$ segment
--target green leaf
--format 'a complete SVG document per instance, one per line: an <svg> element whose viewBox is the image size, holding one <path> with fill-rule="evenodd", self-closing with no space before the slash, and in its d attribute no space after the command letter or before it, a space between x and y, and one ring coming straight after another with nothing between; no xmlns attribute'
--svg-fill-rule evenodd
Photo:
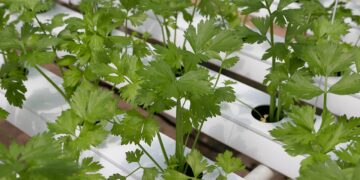
<svg viewBox="0 0 360 180"><path fill-rule="evenodd" d="M347 34L349 29L349 26L342 22L338 20L333 21L335 22L331 22L325 17L320 17L318 20L313 23L313 25L312 30L314 31L314 35L319 39L326 37L328 37L333 41L339 41L343 35Z"/></svg>
<svg viewBox="0 0 360 180"><path fill-rule="evenodd" d="M341 180L346 180L348 179L347 176L334 161L329 160L323 163L318 163L311 166L304 172L301 175L298 179L301 180L308 180L312 179L323 180L330 180L328 179L338 180L343 179Z"/></svg>
<svg viewBox="0 0 360 180"><path fill-rule="evenodd" d="M216 158L216 164L222 168L226 174L239 171L245 168L244 164L243 164L239 158L233 157L233 153L230 151L226 151L222 154L218 154Z"/></svg>
<svg viewBox="0 0 360 180"><path fill-rule="evenodd" d="M280 0L278 5L277 10L281 10L288 6L290 4L296 1L297 0Z"/></svg>
<svg viewBox="0 0 360 180"><path fill-rule="evenodd" d="M136 151L132 151L126 152L126 159L128 163L139 162L140 162L140 160L142 156L144 153L144 152L138 149L134 150Z"/></svg>
<svg viewBox="0 0 360 180"><path fill-rule="evenodd" d="M68 152L64 152L61 147L60 144L51 137L50 134L46 133L33 136L25 145L18 145L14 143L10 145L9 150L2 145L0 145L0 161L2 162L0 165L0 171L2 175L2 178L8 179L12 179L17 178L13 174L20 174L22 178L27 179L59 179L59 177L65 178L69 178L81 171L74 159L72 159L68 156Z"/></svg>
<svg viewBox="0 0 360 180"><path fill-rule="evenodd" d="M0 121L6 119L9 114L7 111L0 107Z"/></svg>
<svg viewBox="0 0 360 180"><path fill-rule="evenodd" d="M170 169L166 169L163 174L163 176L164 180L175 180L173 179L180 180L188 180L189 178L191 179L190 177L186 176L186 175L179 172L175 170Z"/></svg>
<svg viewBox="0 0 360 180"><path fill-rule="evenodd" d="M268 49L266 51L263 55L262 58L262 60L266 60L273 57L280 60L286 60L290 56L290 52L287 47L286 47L284 43L275 43L273 47L271 47Z"/></svg>
<svg viewBox="0 0 360 180"><path fill-rule="evenodd" d="M349 67L352 62L353 58L353 54L350 52L345 50L345 48L341 45L329 42L319 42L319 44L314 47L306 46L308 47L300 46L294 46L296 53L305 61L309 64L309 68L316 74L325 76L329 76L336 72L342 71Z"/></svg>
<svg viewBox="0 0 360 180"><path fill-rule="evenodd" d="M26 74L27 76L28 71L21 63L16 60L11 59L10 61L6 61L1 67L0 71L0 75L1 81L0 80L1 88L6 90L5 95L9 103L10 104L18 107L22 107L22 105L25 99L25 94L27 90L25 86L24 85L24 81L27 80Z"/></svg>
<svg viewBox="0 0 360 180"><path fill-rule="evenodd" d="M204 95L210 93L212 89L211 84L208 80L208 71L204 69L200 69L195 71L190 71L186 73L182 76L180 78L176 83L178 89L180 93L190 93L195 96L199 96Z"/></svg>
<svg viewBox="0 0 360 180"><path fill-rule="evenodd" d="M153 168L144 168L144 172L143 175L142 180L155 180L157 177L159 172L158 171L155 167L151 167Z"/></svg>
<svg viewBox="0 0 360 180"><path fill-rule="evenodd" d="M117 173L115 174L114 174L107 179L109 180L126 180L126 177L121 175Z"/></svg>
<svg viewBox="0 0 360 180"><path fill-rule="evenodd" d="M313 133L314 117L315 112L314 109L308 106L303 107L299 107L295 106L289 114L289 116L293 121L295 123L288 122L284 123L280 126L275 129L270 131L271 135L277 140L283 142L285 150L291 155L295 156L300 154L304 154L313 152L313 148L309 145L314 141L316 137Z"/></svg>
<svg viewBox="0 0 360 180"><path fill-rule="evenodd" d="M92 146L96 146L102 143L107 136L108 136L109 132L105 130L101 127L96 127L96 129L88 130L81 130L80 134L79 135L75 140L70 142L70 146L76 150L80 151L89 149L91 145Z"/></svg>
<svg viewBox="0 0 360 180"><path fill-rule="evenodd" d="M197 25L197 29L195 30L196 29L192 26L191 26L186 30L185 34L185 38L187 39L191 46L194 52L196 53L205 48L206 43L210 40L218 33L218 29L215 25L215 24L214 20L210 20L206 21L199 21L201 22Z"/></svg>
<svg viewBox="0 0 360 180"><path fill-rule="evenodd" d="M270 27L270 20L268 16L266 17L256 17L251 19L252 22L259 31L260 31L261 35L266 36L267 33Z"/></svg>
<svg viewBox="0 0 360 180"><path fill-rule="evenodd" d="M250 14L251 13L256 12L263 8L265 8L265 6L262 1L263 0L238 0L234 2L236 3L241 7L246 8L240 11L242 12L242 13L246 15Z"/></svg>
<svg viewBox="0 0 360 180"><path fill-rule="evenodd" d="M356 93L360 91L360 85L359 87L360 81L360 75L358 74L353 74L349 75L345 75L335 84L329 89L329 92L341 95L352 94Z"/></svg>
<svg viewBox="0 0 360 180"><path fill-rule="evenodd" d="M186 160L187 164L188 163L192 170L194 174L194 177L197 177L207 169L207 165L208 165L207 161L203 159L203 157L200 153L200 152L196 150L193 150L187 155Z"/></svg>
<svg viewBox="0 0 360 180"><path fill-rule="evenodd" d="M113 94L109 91L94 87L88 82L84 81L77 89L72 96L70 104L75 114L84 120L93 123L100 120L107 120L112 119L116 115L117 111L117 102L116 98L114 98Z"/></svg>
<svg viewBox="0 0 360 180"><path fill-rule="evenodd" d="M301 99L310 99L317 96L321 95L323 92L319 87L315 86L311 78L305 76L300 73L295 73L285 85L284 84L283 90L290 94L291 95Z"/></svg>
<svg viewBox="0 0 360 180"><path fill-rule="evenodd" d="M76 68L74 67L70 67L70 69L69 69L64 72L63 79L64 79L63 86L66 87L76 87L80 82L83 76L82 72Z"/></svg>
<svg viewBox="0 0 360 180"><path fill-rule="evenodd" d="M77 60L75 56L70 55L66 55L64 56L57 61L57 64L60 66L69 66L74 64Z"/></svg>
<svg viewBox="0 0 360 180"><path fill-rule="evenodd" d="M160 96L165 97L177 97L178 93L176 85L176 79L169 65L167 64L163 61L159 61L155 60L157 61L152 61L149 66L145 67L145 69L139 72L144 81L143 86L141 86L149 90L152 89L156 92L158 92Z"/></svg>
<svg viewBox="0 0 360 180"><path fill-rule="evenodd" d="M133 111L127 112L123 120L118 123L114 123L112 130L111 129L112 134L121 136L121 144L128 144L133 143L138 144L143 140L148 144L150 145L154 137L159 130L159 126L156 121L152 119L143 117L140 113L134 110Z"/></svg>
<svg viewBox="0 0 360 180"><path fill-rule="evenodd" d="M129 19L132 25L137 26L141 25L147 18L147 15L146 14L141 12L142 13L136 13L130 16Z"/></svg>
<svg viewBox="0 0 360 180"><path fill-rule="evenodd" d="M3 39L0 42L0 49L4 50L8 50L12 48L16 48L20 47L20 43L18 39L18 35L15 33L17 32L13 26L12 26L5 28L0 31L0 37Z"/></svg>
<svg viewBox="0 0 360 180"><path fill-rule="evenodd" d="M214 37L209 45L208 49L212 51L219 52L233 52L239 50L242 46L242 38L243 38L241 33L237 31L227 30L219 32L215 37Z"/></svg>
<svg viewBox="0 0 360 180"><path fill-rule="evenodd" d="M54 123L48 123L48 128L50 132L57 134L67 134L76 136L75 135L78 124L82 121L70 110L65 110L67 111L63 111L62 113L57 119Z"/></svg>
<svg viewBox="0 0 360 180"><path fill-rule="evenodd" d="M226 69L233 67L239 60L239 57L230 57L232 58L228 58L224 60L223 59L221 66Z"/></svg>
<svg viewBox="0 0 360 180"><path fill-rule="evenodd" d="M26 58L27 61L25 62L31 66L46 64L52 63L54 60L56 56L55 53L51 52L42 52L34 51L34 52L27 54L25 58Z"/></svg>

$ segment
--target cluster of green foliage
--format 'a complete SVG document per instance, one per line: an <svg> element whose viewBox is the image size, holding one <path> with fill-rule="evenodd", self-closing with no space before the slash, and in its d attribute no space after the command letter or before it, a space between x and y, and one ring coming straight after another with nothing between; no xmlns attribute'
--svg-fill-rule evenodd
<svg viewBox="0 0 360 180"><path fill-rule="evenodd" d="M20 108L25 100L26 89L24 82L27 78L29 68L34 68L53 85L70 105L70 109L63 111L56 121L48 124L49 132L36 136L24 146L13 144L8 148L0 146L0 172L10 179L17 178L55 179L59 177L54 168L60 168L67 179L104 179L97 171L103 167L90 157L82 158L81 153L104 142L109 135L120 137L122 145L134 144L139 148L126 153L127 162L139 164L129 175L115 174L108 179L125 179L139 170L143 170L143 179L155 179L159 177L166 179L199 179L203 174L219 171L218 179L226 179L227 174L244 169L243 164L228 151L217 156L215 165L210 165L195 148L202 128L207 119L220 115L220 103L233 102L236 98L230 81L219 83L221 71L235 65L240 58L233 55L239 51L244 43L269 43L269 48L263 56L263 60L271 59L272 66L264 82L271 97L268 121L278 121L282 111L294 121L285 123L270 132L276 139L284 143L284 147L290 155L308 155L302 163L300 179L357 179L360 154L358 136L359 118L336 117L326 108L328 93L343 95L360 92L360 56L358 48L341 40L342 36L348 33L349 27L343 20L350 17L356 23L359 18L346 9L344 3L338 3L336 16L332 15L335 3L326 8L317 0L300 0L301 9L288 8L296 0L280 0L276 8L272 0L111 0L83 0L77 7L83 15L83 18L71 17L67 14L58 14L46 21L40 21L38 15L51 9L55 3L51 0L0 0L0 34L2 38L0 49L4 62L0 70L0 84L9 103ZM158 124L154 119L154 114L176 108L176 139L175 154L168 155L162 141ZM128 33L120 34L112 33L117 28L127 29L130 23L134 26L142 25L147 18L146 11L154 13L162 34L162 45L148 45L149 34ZM301 107L294 105L302 99L310 99L323 95L324 102L321 125L316 127L314 109L307 106ZM49 63L58 65L64 80L59 88L42 70L40 66ZM158 138L166 167L162 167L143 146L153 144L154 138ZM268 16L251 18L254 28L249 28L240 21L238 7L245 16L263 9L268 12ZM211 60L220 61L220 70L216 76L211 76L208 70L198 64ZM177 42L178 19L181 15L189 24L184 33L184 42ZM287 31L283 42L275 42L275 25L283 28ZM185 147L193 129L197 130L194 144L188 154ZM116 92L120 94L119 98L110 91L98 87L99 83L105 81L111 84ZM337 72L344 74L337 83L329 87L327 79ZM131 104L131 110L121 111L117 107L120 98ZM154 167L143 167L140 161L144 155L154 162ZM194 16L198 13L207 18L193 26ZM313 79L320 76L324 78L324 87L316 86ZM0 118L5 118L8 114L4 109L0 109ZM194 177L184 174L188 168L192 169ZM138 111L139 106L149 112L145 115ZM349 69L355 63L356 71Z"/></svg>
<svg viewBox="0 0 360 180"><path fill-rule="evenodd" d="M0 70L1 88L5 90L7 99L11 105L21 107L25 99L26 88L24 82L27 78L29 68L34 68L52 84L70 105L70 109L63 111L56 121L48 124L49 132L35 136L24 146L14 144L7 148L1 146L1 173L5 178L66 179L100 179L105 178L96 172L103 167L90 157L82 158L81 153L104 142L109 135L118 136L121 140L121 144L134 144L138 146L137 150L126 153L128 163L137 163L139 167L133 173L143 168L143 179L155 179L161 176L167 180L176 177L180 179L197 178L215 170L219 171L219 179L226 179L227 174L244 169L243 164L228 151L217 156L215 165L210 165L195 148L199 132L189 154L185 155L185 145L189 136L193 129L200 131L205 121L209 118L220 114L220 103L236 100L230 81L218 86L220 75L212 77L207 70L197 64L212 59L220 60L222 68L231 68L239 59L230 55L242 47L243 32L238 29L240 23L235 22L235 14L225 10L230 7L236 13L236 6L228 0L223 6L222 1L200 2L194 5L191 1L155 0L123 0L119 1L107 0L82 0L78 7L82 14L83 18L71 17L67 14L58 14L45 21L40 21L38 15L51 9L55 3L50 0L0 0L1 26L0 34L3 38L0 44L1 55L5 58ZM147 17L145 12L150 10L156 15L163 34L164 44L153 46L147 43L148 34L139 35L135 33L120 35L112 33L116 28L141 25ZM168 155L163 145L159 131L159 126L154 119L154 114L176 107L176 154ZM177 30L177 18L181 14L190 24L185 33L184 46L176 46L176 36L171 40L170 30ZM57 86L43 71L40 66L46 64L57 64L64 79L62 87ZM142 145L151 145L156 136L159 140L167 167L162 167ZM99 83L105 81L111 84L124 100L132 105L131 111L120 111L117 106L119 99L110 91L98 87ZM191 25L196 11L209 18L201 22L195 27ZM139 161L144 154L154 162L155 167L143 167ZM115 174L109 179L124 179L132 174L126 175ZM149 113L145 116L137 110L140 105ZM194 177L183 174L188 168L192 169ZM1 108L1 117L5 119L8 113ZM192 49L184 48L187 41ZM232 20L232 27L225 23ZM119 91L114 87L121 85ZM63 56L60 52L67 52ZM150 58L150 63L145 61Z"/></svg>
<svg viewBox="0 0 360 180"><path fill-rule="evenodd" d="M292 156L307 155L302 164L299 179L358 179L359 155L359 132L360 118L354 117L348 118L344 116L336 117L327 109L327 97L329 93L340 95L354 94L360 91L360 68L359 48L353 45L342 41L342 37L348 33L350 27L344 22L344 18L350 18L357 24L358 16L352 15L351 10L345 8L345 3L341 2L336 6L336 0L329 7L325 7L318 1L295 1L300 4L301 9L288 7L294 0L280 0L277 6L270 0L240 0L236 2L243 8L242 13L249 14L264 9L268 12L267 16L250 20L257 30L251 30L253 35L251 40L258 43L267 42L270 46L263 56L263 60L271 59L272 67L264 82L268 86L268 91L271 96L270 104L269 121L279 121L281 110L285 109L285 114L293 121L284 123L270 132L276 140L283 142L285 150ZM308 106L297 106L296 102L303 99L312 99L323 95L323 109L321 122L316 124L315 113L315 108ZM286 30L283 42L274 42L274 24ZM342 75L336 83L331 86L328 83L328 79L339 71ZM322 77L323 87L314 83L314 77ZM351 70L350 65L356 65L356 70Z"/></svg>

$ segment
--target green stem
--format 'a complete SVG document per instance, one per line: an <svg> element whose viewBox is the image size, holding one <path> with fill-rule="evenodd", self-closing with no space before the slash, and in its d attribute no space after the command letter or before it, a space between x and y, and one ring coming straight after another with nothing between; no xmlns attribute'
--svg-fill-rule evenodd
<svg viewBox="0 0 360 180"><path fill-rule="evenodd" d="M269 120L272 122L277 121L274 118L274 116L276 108L276 93L277 95L276 89L274 92L270 93L270 103L269 116ZM273 18L270 9L268 9L268 11L270 15L270 44L271 48L274 48L274 27ZM271 72L273 72L275 67L276 60L274 55L272 55ZM278 108L280 108L279 106Z"/></svg>
<svg viewBox="0 0 360 180"><path fill-rule="evenodd" d="M138 144L138 145L142 150L150 159L163 173L164 170L163 169L157 162L146 150L141 144Z"/></svg>
<svg viewBox="0 0 360 180"><path fill-rule="evenodd" d="M141 166L138 167L129 174L125 177L127 178L133 174L140 169L141 169Z"/></svg>
<svg viewBox="0 0 360 180"><path fill-rule="evenodd" d="M201 130L205 121L202 121L199 127L200 128L195 129L197 130L195 138L192 146L192 150L194 149L196 145L201 132ZM223 67L221 66L218 73L215 83L213 87L214 91L216 87L219 81L219 80Z"/></svg>
<svg viewBox="0 0 360 180"><path fill-rule="evenodd" d="M166 42L165 34L163 26L159 18L157 17L159 16L155 16L158 23L159 23L161 30L161 32L164 45Z"/></svg>
<svg viewBox="0 0 360 180"><path fill-rule="evenodd" d="M41 70L41 68L40 68L36 65L34 66L37 71L53 86L63 97L69 104L70 102L66 95L56 83Z"/></svg>
<svg viewBox="0 0 360 180"><path fill-rule="evenodd" d="M160 133L158 132L157 134L158 138L161 148L163 155L167 164L169 165L169 160L164 146Z"/></svg>
<svg viewBox="0 0 360 180"><path fill-rule="evenodd" d="M173 41L176 46L177 32L177 28L178 18L178 14L176 11L175 24L174 36L174 40Z"/></svg>
<svg viewBox="0 0 360 180"><path fill-rule="evenodd" d="M264 118L259 111L258 111L253 107L241 100L237 98L236 99L237 101L246 106L250 109L254 110L255 113L259 115L259 117Z"/></svg>
<svg viewBox="0 0 360 180"><path fill-rule="evenodd" d="M328 76L325 76L324 88L324 92L323 107L323 113L326 113L327 111L327 100L328 86Z"/></svg>
<svg viewBox="0 0 360 180"><path fill-rule="evenodd" d="M179 98L177 99L176 114L176 145L175 156L179 163L179 170L180 172L183 170L184 160L184 144L183 146L184 140L184 122L182 116L182 108L181 103Z"/></svg>
<svg viewBox="0 0 360 180"><path fill-rule="evenodd" d="M281 102L282 104L281 100L280 95L278 99L278 103L277 107L278 107L276 111L276 121L280 121L280 117L282 109Z"/></svg>
<svg viewBox="0 0 360 180"><path fill-rule="evenodd" d="M195 0L194 4L194 8L191 15L191 19L189 24L187 28L187 29L192 25L194 17L197 7L198 0ZM188 39L184 38L183 47L184 50L185 48L185 47L187 40Z"/></svg>

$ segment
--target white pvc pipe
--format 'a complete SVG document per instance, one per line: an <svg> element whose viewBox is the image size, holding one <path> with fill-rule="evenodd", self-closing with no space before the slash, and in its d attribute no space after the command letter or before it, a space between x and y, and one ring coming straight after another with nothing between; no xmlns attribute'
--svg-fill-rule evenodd
<svg viewBox="0 0 360 180"><path fill-rule="evenodd" d="M272 179L275 175L275 172L269 168L263 165L259 165L254 169L247 175L244 178L244 179L249 180L268 180Z"/></svg>

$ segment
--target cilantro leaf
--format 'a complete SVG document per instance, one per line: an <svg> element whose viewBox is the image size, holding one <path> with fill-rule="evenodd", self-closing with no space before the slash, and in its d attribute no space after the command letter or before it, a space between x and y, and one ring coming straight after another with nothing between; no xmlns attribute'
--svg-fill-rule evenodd
<svg viewBox="0 0 360 180"><path fill-rule="evenodd" d="M256 12L263 8L265 8L265 6L262 1L263 0L236 0L235 3L237 3L239 6L245 8L242 11L243 14L247 15L251 13Z"/></svg>
<svg viewBox="0 0 360 180"><path fill-rule="evenodd" d="M10 104L18 107L22 107L22 105L25 99L26 88L23 81L27 80L26 74L27 76L28 71L19 61L11 59L10 61L6 61L1 67L0 72L1 84L1 88L5 89L6 91L5 95L7 99Z"/></svg>
<svg viewBox="0 0 360 180"><path fill-rule="evenodd" d="M155 180L157 177L159 172L158 171L155 167L151 167L153 168L144 168L144 172L143 175L142 180Z"/></svg>
<svg viewBox="0 0 360 180"><path fill-rule="evenodd" d="M333 161L329 160L323 163L317 163L313 165L312 165L304 172L303 172L299 178L299 180L318 179L318 180L339 179L347 180L348 179L350 180L345 172L343 172L339 166Z"/></svg>
<svg viewBox="0 0 360 180"><path fill-rule="evenodd" d="M0 107L0 121L4 119L6 119L9 114L7 111Z"/></svg>
<svg viewBox="0 0 360 180"><path fill-rule="evenodd" d="M132 151L126 152L126 159L128 163L139 162L140 162L140 160L142 156L144 153L144 152L138 149L134 150L136 151Z"/></svg>
<svg viewBox="0 0 360 180"><path fill-rule="evenodd" d="M112 130L111 129L112 134L121 136L121 144L128 144L133 143L138 144L143 140L148 144L150 145L154 137L159 130L159 128L158 124L154 120L150 118L146 118L138 112L134 110L127 112L127 113L122 121L119 122L114 124Z"/></svg>
<svg viewBox="0 0 360 180"><path fill-rule="evenodd" d="M69 157L66 152L63 152L61 147L59 143L52 138L50 134L40 134L33 137L24 145L11 144L8 150L4 145L0 144L0 161L2 162L0 165L0 170L3 178L7 178L11 179L16 178L16 174L25 179L59 179L59 177L65 178L69 178L80 172L80 169L77 164L75 160Z"/></svg>
<svg viewBox="0 0 360 180"><path fill-rule="evenodd" d="M206 170L208 165L207 161L203 159L203 157L200 153L200 152L196 150L192 150L187 156L186 158L186 162L188 163L192 170L194 174L194 177L197 177Z"/></svg>
<svg viewBox="0 0 360 180"><path fill-rule="evenodd" d="M321 95L323 92L319 87L315 86L311 78L301 74L302 73L295 73L285 85L284 84L283 90L295 97L301 99L310 99L317 96Z"/></svg>
<svg viewBox="0 0 360 180"><path fill-rule="evenodd" d="M175 170L170 169L166 169L163 173L163 176L162 177L166 180L174 180L172 179L181 180L188 180L189 178L192 179L186 175L179 172Z"/></svg>
<svg viewBox="0 0 360 180"><path fill-rule="evenodd" d="M58 134L67 134L76 136L75 135L75 130L76 130L78 125L81 121L81 119L80 118L76 116L72 110L65 110L67 111L63 111L62 113L57 119L54 123L48 123L48 128L50 132Z"/></svg>
<svg viewBox="0 0 360 180"><path fill-rule="evenodd" d="M233 157L233 153L230 151L226 151L222 154L219 154L216 158L216 164L222 168L226 174L227 174L238 171L243 170L245 166L244 165L239 158Z"/></svg>
<svg viewBox="0 0 360 180"><path fill-rule="evenodd" d="M112 119L116 115L117 111L117 102L112 93L108 91L93 87L89 82L84 81L77 89L72 96L70 104L75 114L84 120L89 122L94 123L99 120Z"/></svg>
<svg viewBox="0 0 360 180"><path fill-rule="evenodd" d="M35 51L34 52L27 54L25 58L26 58L26 63L30 65L31 66L46 64L52 63L54 60L56 56L57 55L53 52L49 52Z"/></svg>
<svg viewBox="0 0 360 180"><path fill-rule="evenodd" d="M359 83L360 85L360 75L358 74L352 74L350 75L344 75L337 83L330 87L329 92L336 94L344 95L349 94L353 94L359 92L360 90Z"/></svg>

